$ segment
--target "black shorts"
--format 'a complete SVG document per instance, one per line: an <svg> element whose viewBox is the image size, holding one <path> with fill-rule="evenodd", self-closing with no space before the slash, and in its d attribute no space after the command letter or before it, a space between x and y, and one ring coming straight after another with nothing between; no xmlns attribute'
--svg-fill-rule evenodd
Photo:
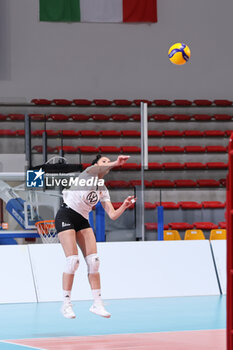
<svg viewBox="0 0 233 350"><path fill-rule="evenodd" d="M57 231L57 233L68 230L73 229L77 232L78 231L83 229L90 228L90 225L87 219L83 217L83 216L72 209L68 207L63 205L59 210L56 215L55 220L55 227Z"/></svg>

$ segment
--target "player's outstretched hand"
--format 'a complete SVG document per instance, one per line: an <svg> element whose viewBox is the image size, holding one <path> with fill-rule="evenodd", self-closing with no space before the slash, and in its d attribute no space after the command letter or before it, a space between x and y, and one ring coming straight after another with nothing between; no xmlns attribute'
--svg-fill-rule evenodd
<svg viewBox="0 0 233 350"><path fill-rule="evenodd" d="M121 155L122 156L118 156L116 163L116 166L120 166L124 164L130 157L131 156L127 156Z"/></svg>
<svg viewBox="0 0 233 350"><path fill-rule="evenodd" d="M124 203L123 203L126 209L132 205L132 204L136 202L137 198L133 196L128 196L124 201Z"/></svg>

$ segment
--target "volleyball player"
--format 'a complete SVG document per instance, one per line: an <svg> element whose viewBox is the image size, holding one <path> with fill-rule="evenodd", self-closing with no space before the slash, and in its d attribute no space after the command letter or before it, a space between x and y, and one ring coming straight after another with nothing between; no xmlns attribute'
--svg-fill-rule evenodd
<svg viewBox="0 0 233 350"><path fill-rule="evenodd" d="M102 204L104 209L112 220L119 218L124 212L136 199L132 196L127 197L119 208L115 210L110 200L109 193L105 185L101 186L95 185L93 186L85 186L85 188L72 188L63 191L63 197L64 203L57 213L55 220L55 224L59 239L64 251L66 258L65 268L63 274L63 301L62 312L65 318L76 318L75 314L72 308L71 299L71 292L75 273L79 265L79 261L77 243L82 252L86 262L88 271L88 277L93 296L94 302L90 309L91 312L104 317L108 318L112 315L105 310L101 295L101 289L99 269L100 261L97 252L97 248L95 236L88 220L89 213L99 200ZM92 163L93 164L80 174L79 179L87 180L97 176L100 181L111 169L122 165L128 160L129 156L118 156L117 160L112 162L106 157L98 155Z"/></svg>

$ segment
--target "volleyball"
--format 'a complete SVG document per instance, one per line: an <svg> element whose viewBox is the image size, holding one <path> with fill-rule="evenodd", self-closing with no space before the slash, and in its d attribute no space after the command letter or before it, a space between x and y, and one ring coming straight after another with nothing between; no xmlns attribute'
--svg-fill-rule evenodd
<svg viewBox="0 0 233 350"><path fill-rule="evenodd" d="M191 55L191 53L190 49L186 44L182 43L177 43L173 45L172 45L169 50L168 52L168 56L171 62L176 65L182 65L186 63L189 59Z"/></svg>

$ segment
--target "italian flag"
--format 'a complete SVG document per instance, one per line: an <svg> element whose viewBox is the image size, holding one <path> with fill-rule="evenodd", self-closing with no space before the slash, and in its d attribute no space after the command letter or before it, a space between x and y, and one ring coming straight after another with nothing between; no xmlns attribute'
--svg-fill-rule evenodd
<svg viewBox="0 0 233 350"><path fill-rule="evenodd" d="M122 23L152 22L157 22L157 0L40 0L40 21L59 22L107 22Z"/></svg>

